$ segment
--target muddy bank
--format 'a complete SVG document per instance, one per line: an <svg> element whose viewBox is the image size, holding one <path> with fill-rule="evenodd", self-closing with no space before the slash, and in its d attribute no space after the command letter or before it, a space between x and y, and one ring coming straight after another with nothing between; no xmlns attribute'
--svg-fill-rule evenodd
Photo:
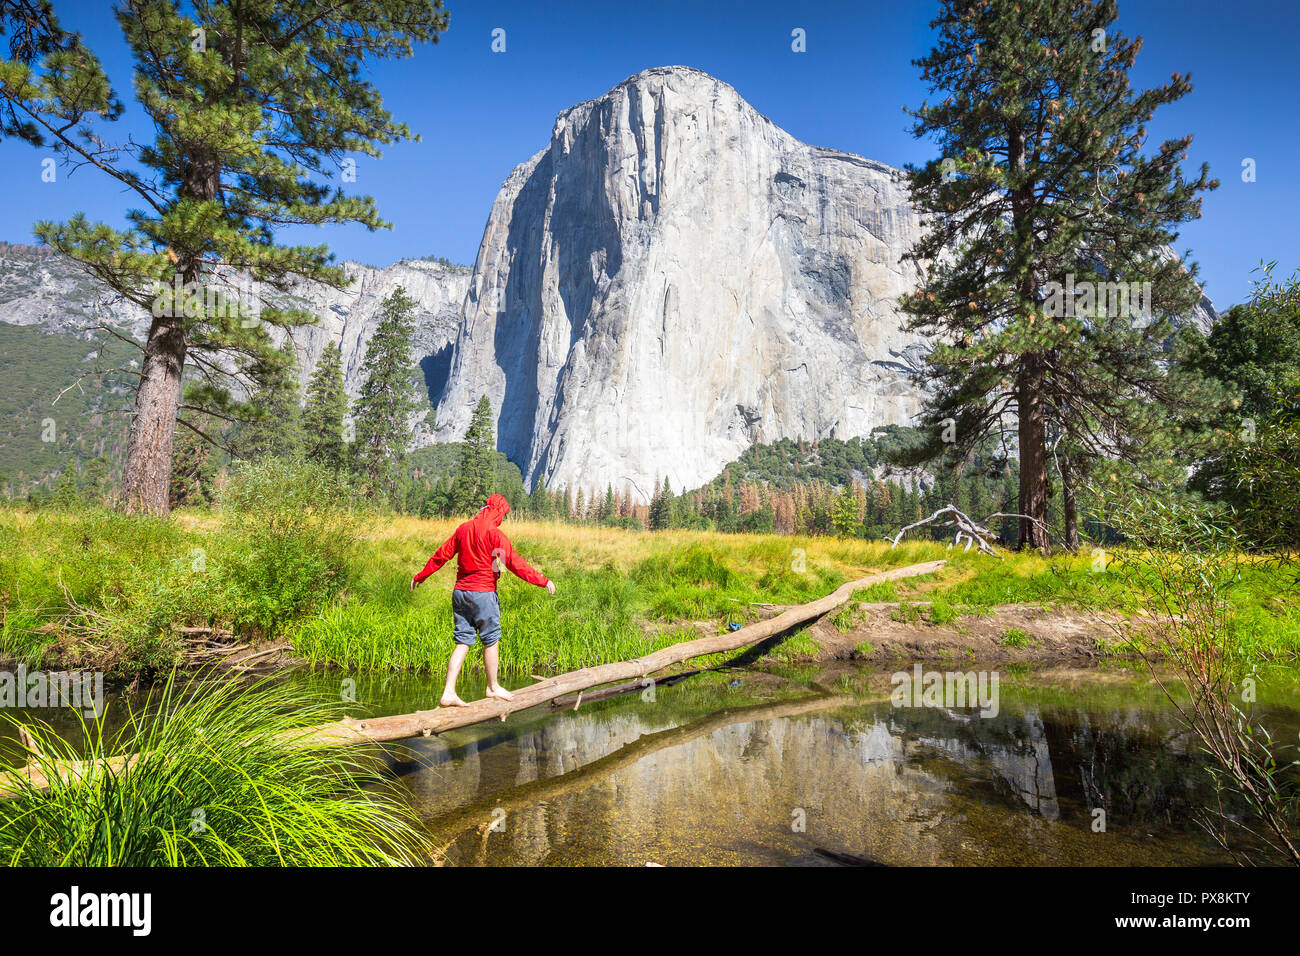
<svg viewBox="0 0 1300 956"><path fill-rule="evenodd" d="M900 659L917 660L1045 661L1094 662L1115 657L1116 617L1074 608L1045 608L1034 605L1002 605L979 614L965 613L946 623L929 622L924 605L860 604L847 626L843 616L827 615L808 627L808 633L820 647L815 659L821 662L836 660L888 661Z"/></svg>

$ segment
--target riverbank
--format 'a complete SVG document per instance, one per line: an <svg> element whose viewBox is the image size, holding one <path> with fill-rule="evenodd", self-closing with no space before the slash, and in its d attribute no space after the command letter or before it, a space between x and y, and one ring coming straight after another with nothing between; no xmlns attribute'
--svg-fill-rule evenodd
<svg viewBox="0 0 1300 956"><path fill-rule="evenodd" d="M449 596L455 571L446 568L412 595L407 583L456 522L361 514L339 521L264 527L219 511L181 511L169 523L106 512L34 511L10 505L0 509L0 654L46 669L102 669L118 682L144 679L180 666L224 660L236 670L297 662L361 672L439 674L451 649ZM558 581L555 598L508 576L501 580L507 671L516 680L641 656L673 643L757 621L781 607L810 602L867 573L940 558L950 561L938 574L867 588L840 610L788 636L770 651L780 659L928 657L1087 660L1124 651L1114 625L1143 612L1143 598L1090 556L1007 555L1003 561L921 542L890 549L885 542L683 531L655 532L508 520L505 529L526 559ZM1238 618L1237 639L1260 661L1300 662L1300 606L1287 574L1270 563L1250 563L1231 595ZM344 545L320 543L335 527Z"/></svg>

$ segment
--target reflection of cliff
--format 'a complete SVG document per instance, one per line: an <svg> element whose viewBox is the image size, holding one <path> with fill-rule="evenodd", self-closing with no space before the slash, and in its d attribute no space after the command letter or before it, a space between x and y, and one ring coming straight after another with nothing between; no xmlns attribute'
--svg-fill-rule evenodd
<svg viewBox="0 0 1300 956"><path fill-rule="evenodd" d="M937 739L921 737L918 742L938 750L967 765L981 759L987 761L995 775L995 783L1004 787L1045 819L1056 820L1061 816L1051 758L1043 722L1036 712L1029 711L1010 728L1006 738L993 743L973 743L956 737ZM963 716L955 719L966 724L974 719Z"/></svg>
<svg viewBox="0 0 1300 956"><path fill-rule="evenodd" d="M1084 790L1127 788L1142 780L1170 790L1146 797L1145 807L1187 804L1187 767L1166 753L1162 771L1152 774L1149 760L1124 760L1130 728L1090 728L1084 720L1063 734L1060 719L1033 711L983 721L955 713L820 707L821 712L759 719L741 712L711 716L694 737L655 704L628 702L617 709L561 715L512 737L502 728L452 742L419 742L432 768L406 778L427 816L440 815L453 863L606 864L791 862L817 847L894 864L1081 862L1160 862L1162 853L1181 853L1185 862L1204 862L1190 845L1155 846L1144 820L1123 820L1104 835L1091 833ZM505 832L484 834L480 825L504 802ZM656 738L672 738L660 749L640 749ZM803 833L791 828L798 815L807 822ZM1070 793L1068 804L1058 790L1063 780ZM1097 741L1106 759L1097 761ZM475 813L457 815L467 804Z"/></svg>

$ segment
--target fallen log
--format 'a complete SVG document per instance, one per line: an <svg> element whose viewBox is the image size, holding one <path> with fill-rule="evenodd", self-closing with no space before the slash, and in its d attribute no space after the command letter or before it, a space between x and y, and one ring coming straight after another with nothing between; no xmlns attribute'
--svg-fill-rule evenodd
<svg viewBox="0 0 1300 956"><path fill-rule="evenodd" d="M359 720L347 718L327 724L295 730L286 737L293 745L308 748L397 741L444 732L493 719L504 721L509 715L588 688L637 679L690 659L737 650L782 633L799 624L815 619L846 602L854 592L878 583L934 573L947 563L939 560L883 571L846 583L824 598L785 610L782 614L724 634L677 643L636 659L589 667L555 676L514 691L510 702L488 697L460 707L442 707L408 714ZM56 767L38 759L22 768L0 774L0 797L9 797L21 792L21 777L40 788L48 787L50 775L79 778L85 770L85 762L60 762ZM109 771L123 766L135 755L117 755L101 761Z"/></svg>
<svg viewBox="0 0 1300 956"><path fill-rule="evenodd" d="M624 683L594 691L584 695L580 691L578 697L590 703L642 690L653 684L660 686L669 686L689 677L702 673L702 668L680 672L676 672L658 677L648 676ZM575 710L578 699L572 695L551 700L551 706L558 709L573 706Z"/></svg>
<svg viewBox="0 0 1300 956"><path fill-rule="evenodd" d="M305 731L301 738L305 745L322 745L393 741L439 733L493 719L504 720L508 715L587 688L638 678L694 658L729 652L752 645L831 611L849 599L854 592L878 583L932 573L943 567L946 562L939 560L881 572L848 582L824 598L789 609L772 618L724 634L677 643L632 660L594 666L562 674L514 691L512 701L485 698L461 707L444 707L409 714L358 721L347 719Z"/></svg>

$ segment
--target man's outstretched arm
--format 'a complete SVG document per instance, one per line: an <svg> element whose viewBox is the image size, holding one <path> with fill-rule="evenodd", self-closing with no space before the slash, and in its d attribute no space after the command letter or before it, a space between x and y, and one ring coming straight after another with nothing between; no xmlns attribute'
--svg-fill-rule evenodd
<svg viewBox="0 0 1300 956"><path fill-rule="evenodd" d="M499 557L506 567L519 578L527 582L547 589L550 593L554 593L554 586L548 578L532 567L516 552L508 538L502 533L498 532L497 539L494 549L494 556Z"/></svg>
<svg viewBox="0 0 1300 956"><path fill-rule="evenodd" d="M411 585L412 590L430 576L442 567L456 553L456 536L454 532L437 550L429 559L425 567L412 578Z"/></svg>

